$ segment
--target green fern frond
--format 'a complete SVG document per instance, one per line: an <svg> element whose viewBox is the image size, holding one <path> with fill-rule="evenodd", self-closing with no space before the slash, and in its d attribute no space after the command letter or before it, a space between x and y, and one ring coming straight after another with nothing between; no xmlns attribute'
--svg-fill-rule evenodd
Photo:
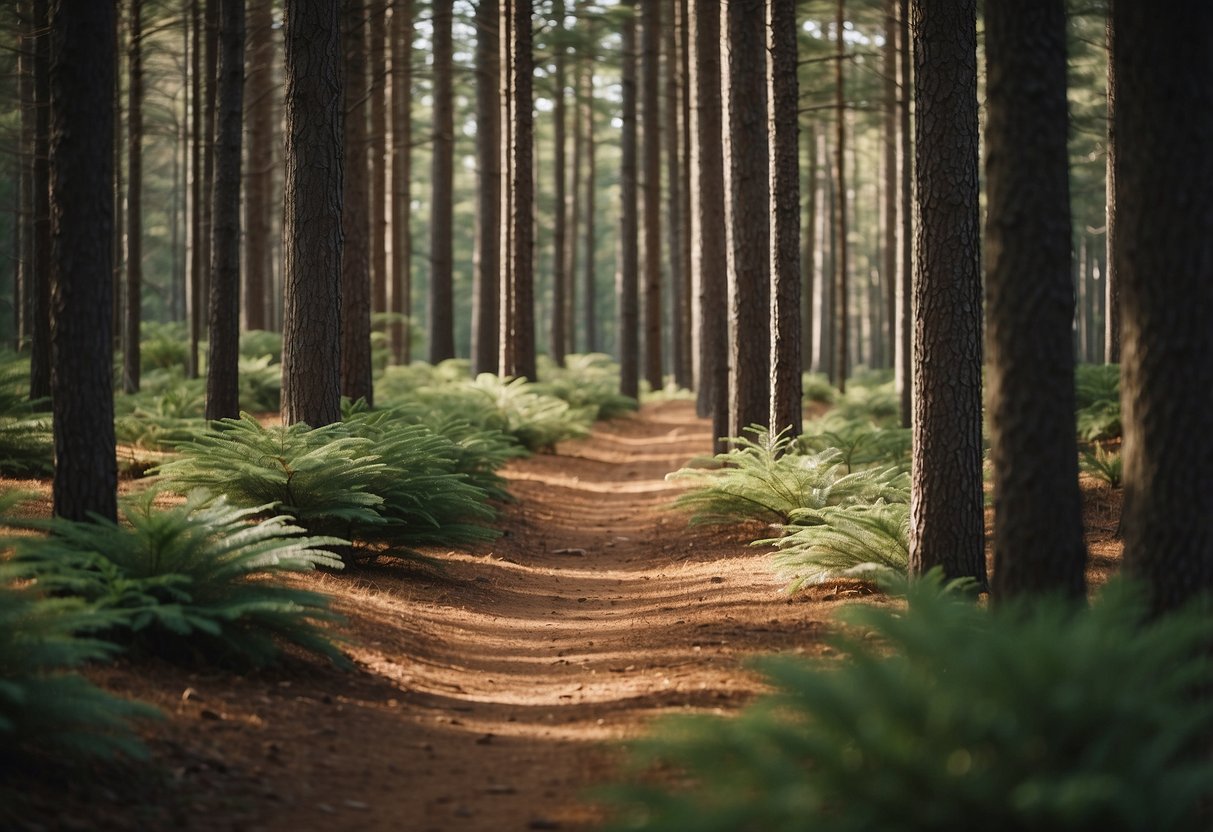
<svg viewBox="0 0 1213 832"><path fill-rule="evenodd" d="M1111 451L1101 444L1096 443L1093 450L1082 450L1080 462L1082 469L1096 477L1106 482L1113 488L1119 488L1123 481L1123 461L1120 451Z"/></svg>
<svg viewBox="0 0 1213 832"><path fill-rule="evenodd" d="M42 412L47 409L49 403L45 401L32 401L28 398L29 386L29 359L0 352L0 474L15 477L32 477L49 476L53 471L53 437L50 417Z"/></svg>
<svg viewBox="0 0 1213 832"><path fill-rule="evenodd" d="M785 527L786 535L780 538L757 541L754 545L776 546L778 551L773 560L780 576L789 582L787 591L795 592L807 585L845 578L871 581L882 575L904 575L908 565L909 503L880 503L872 505L827 506L819 509L806 509L796 512L793 518L797 525Z"/></svg>

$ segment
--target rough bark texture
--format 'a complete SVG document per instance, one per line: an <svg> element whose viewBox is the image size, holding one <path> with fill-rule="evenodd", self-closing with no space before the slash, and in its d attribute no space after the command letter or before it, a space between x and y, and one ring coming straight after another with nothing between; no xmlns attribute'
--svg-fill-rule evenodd
<svg viewBox="0 0 1213 832"><path fill-rule="evenodd" d="M215 168L212 256L206 396L206 415L208 419L235 418L239 416L238 384L240 271L240 212L245 25L243 0L222 0L220 14L216 163Z"/></svg>
<svg viewBox="0 0 1213 832"><path fill-rule="evenodd" d="M844 70L845 48L844 30L845 12L844 0L837 0L835 27L836 52L835 67L835 158L834 171L836 179L833 226L835 236L833 245L835 320L835 337L833 379L840 392L844 391L849 365L850 300L849 284L847 190L845 156L846 118L845 75Z"/></svg>
<svg viewBox="0 0 1213 832"><path fill-rule="evenodd" d="M1106 214L1105 237L1106 242L1105 287L1105 349L1104 362L1109 363L1119 363L1121 355L1120 308L1118 272L1118 230L1117 226L1116 179L1117 132L1115 126L1116 94L1117 85L1113 17L1109 14L1106 26L1106 43L1108 51L1108 62L1106 87L1107 107L1106 168Z"/></svg>
<svg viewBox="0 0 1213 832"><path fill-rule="evenodd" d="M585 219L584 223L585 251L582 292L583 296L585 351L591 353L598 350L597 325L597 289L595 256L596 230L595 216L596 200L595 176L596 170L594 128L594 98L592 65L584 75L583 118L585 133Z"/></svg>
<svg viewBox="0 0 1213 832"><path fill-rule="evenodd" d="M770 149L770 278L771 282L770 425L773 431L789 430L793 436L801 432L802 410L800 298L799 133L796 24L795 0L767 0L768 76L768 125Z"/></svg>
<svg viewBox="0 0 1213 832"><path fill-rule="evenodd" d="M687 390L693 387L690 353L690 304L689 281L684 259L684 238L683 159L687 149L682 145L680 91L684 86L681 70L680 40L685 24L680 3L671 3L672 19L665 29L664 45L665 55L665 101L664 122L668 192L667 213L669 272L671 367L676 385Z"/></svg>
<svg viewBox="0 0 1213 832"><path fill-rule="evenodd" d="M658 390L663 387L662 325L661 215L661 177L660 168L661 130L659 112L659 36L662 23L661 9L658 0L642 0L643 21L642 32L642 97L643 146L644 260L643 292L645 377L651 389Z"/></svg>
<svg viewBox="0 0 1213 832"><path fill-rule="evenodd" d="M285 7L286 47L286 160L284 238L284 314L282 416L284 424L303 422L314 428L340 420L340 352L343 162L342 146L343 96L340 0L287 0Z"/></svg>
<svg viewBox="0 0 1213 832"><path fill-rule="evenodd" d="M472 343L472 369L475 374L497 371L498 356L499 292L501 213L501 118L499 47L499 9L496 0L481 0L477 7L475 22L477 39L475 52L478 186L477 191L477 224L473 268Z"/></svg>
<svg viewBox="0 0 1213 832"><path fill-rule="evenodd" d="M128 45L128 94L126 244L126 277L122 321L121 347L123 356L122 373L124 393L138 392L140 385L140 335L142 280L142 161L143 115L142 0L132 0L129 9Z"/></svg>
<svg viewBox="0 0 1213 832"><path fill-rule="evenodd" d="M202 160L203 156L202 57L202 41L203 19L201 2L190 2L191 49L190 56L190 120L191 124L190 161L190 219L188 244L190 255L186 297L188 338L186 376L196 379L199 371L198 346L204 324L203 301L204 272L210 266L204 259L203 203L204 199Z"/></svg>
<svg viewBox="0 0 1213 832"><path fill-rule="evenodd" d="M729 435L736 436L752 425L768 426L770 416L770 297L769 274L770 222L766 88L765 33L763 0L734 0L727 4L727 100L728 170L727 174L729 339Z"/></svg>
<svg viewBox="0 0 1213 832"><path fill-rule="evenodd" d="M385 0L369 0L367 7L368 43L369 124L368 151L370 158L370 216L371 312L378 314L387 313L389 276L387 254L387 236L388 224L386 204L389 181L387 150L387 93L386 44L387 25ZM382 330L381 324L375 328Z"/></svg>
<svg viewBox="0 0 1213 832"><path fill-rule="evenodd" d="M622 120L620 184L620 261L618 273L618 355L621 371L621 394L636 398L639 394L639 269L637 199L637 127L635 17L636 0L623 0L622 5L630 15L623 23L621 52Z"/></svg>
<svg viewBox="0 0 1213 832"><path fill-rule="evenodd" d="M940 565L948 578L970 577L985 585L983 542L981 341L981 277L979 271L978 140L975 0L913 0L911 20L914 34L916 120L916 199L920 217L914 287L914 410L910 553L910 574L919 575Z"/></svg>
<svg viewBox="0 0 1213 832"><path fill-rule="evenodd" d="M114 115L111 96L115 75L115 13L113 4L84 0L56 0L50 12L50 180L52 255L51 319L53 428L55 449L53 499L55 515L81 521L94 514L113 522L116 518L116 473L112 378L112 288Z"/></svg>
<svg viewBox="0 0 1213 832"><path fill-rule="evenodd" d="M898 101L897 0L885 0L885 42L882 67L884 90L883 150L884 178L882 205L884 218L881 278L887 333L885 353L882 357L882 366L893 367L896 359L897 315L897 269L899 250L898 231L899 181L898 170Z"/></svg>
<svg viewBox="0 0 1213 832"><path fill-rule="evenodd" d="M434 364L454 356L453 285L453 225L454 115L452 65L452 42L453 0L435 0L433 16L433 127L431 185L432 190L430 232L430 284L427 308L428 360Z"/></svg>
<svg viewBox="0 0 1213 832"><path fill-rule="evenodd" d="M50 202L51 174L49 162L51 135L51 37L49 33L49 8L46 0L34 0L34 98L37 110L35 119L32 218L33 235L31 281L27 286L29 304L31 348L30 399L37 400L49 397L52 391L51 278L53 266L52 239L52 207Z"/></svg>
<svg viewBox="0 0 1213 832"><path fill-rule="evenodd" d="M717 451L724 449L722 439L728 435L727 257L724 194L724 169L721 96L720 4L709 0L690 0L688 19L695 58L691 63L691 85L693 97L691 163L696 175L691 178L691 234L693 239L691 265L695 299L700 309L700 347L697 410L701 417L711 417L714 442Z"/></svg>
<svg viewBox="0 0 1213 832"><path fill-rule="evenodd" d="M354 401L361 399L373 404L372 370L370 332L371 294L367 135L368 96L365 19L366 10L363 0L345 0L344 19L345 120L344 135L345 163L343 193L342 231L344 241L341 269L341 393Z"/></svg>
<svg viewBox="0 0 1213 832"><path fill-rule="evenodd" d="M914 211L912 147L912 44L909 25L909 0L898 0L898 76L901 89L899 114L900 174L900 207L899 214L901 255L899 265L897 296L895 385L899 394L902 427L909 428L913 421L912 344L914 249Z"/></svg>
<svg viewBox="0 0 1213 832"><path fill-rule="evenodd" d="M391 31L392 186L391 209L392 259L389 304L392 320L389 332L393 361L397 364L408 364L411 356L411 218L410 193L412 129L411 125L412 91L411 53L414 34L414 0L393 0Z"/></svg>
<svg viewBox="0 0 1213 832"><path fill-rule="evenodd" d="M1061 593L1078 599L1085 594L1085 561L1074 421L1074 353L1070 336L1074 304L1070 272L1071 227L1068 182L1065 15L1064 0L986 0L987 112L986 141L987 222L986 230L989 414L995 494L993 590L1000 601L1020 594Z"/></svg>
<svg viewBox="0 0 1213 832"><path fill-rule="evenodd" d="M248 135L247 168L245 176L245 256L243 310L247 329L271 329L274 305L273 276L273 215L279 204L274 201L275 145L275 120L277 116L277 91L274 78L275 55L272 6L268 3L254 2L249 5L247 22L248 40L248 73L246 81L246 120Z"/></svg>
<svg viewBox="0 0 1213 832"><path fill-rule="evenodd" d="M28 345L28 290L33 281L34 255L33 239L34 193L33 171L36 113L34 86L34 73L35 31L32 0L19 0L17 10L19 30L17 76L18 95L21 109L17 165L19 179L17 189L14 242L14 266L13 321L15 333L13 348L18 351L26 349Z"/></svg>
<svg viewBox="0 0 1213 832"><path fill-rule="evenodd" d="M553 245L552 270L552 304L549 335L549 355L557 365L562 366L568 347L567 310L570 300L566 259L567 232L565 206L567 185L566 153L567 131L566 60L564 41L564 3L560 0L554 0L552 7L555 29L552 35L555 52L553 80L555 103L553 117L553 182L554 204L552 219Z"/></svg>
<svg viewBox="0 0 1213 832"><path fill-rule="evenodd" d="M1125 507L1123 523L1125 564L1130 573L1148 582L1156 610L1172 609L1196 595L1213 590L1213 439L1208 420L1213 407L1213 195L1213 56L1213 6L1205 3L1143 4L1118 2L1113 5L1113 56L1116 79L1115 131L1116 137L1117 274L1120 281Z"/></svg>

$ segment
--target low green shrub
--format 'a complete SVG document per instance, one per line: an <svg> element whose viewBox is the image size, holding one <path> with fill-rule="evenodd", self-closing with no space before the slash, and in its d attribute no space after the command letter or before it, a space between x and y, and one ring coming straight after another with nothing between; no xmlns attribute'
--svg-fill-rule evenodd
<svg viewBox="0 0 1213 832"><path fill-rule="evenodd" d="M811 452L819 452L829 448L837 449L848 471L853 471L875 465L897 465L909 469L912 444L911 430L895 426L882 427L864 418L848 419L835 412L804 424L804 431L797 440L800 450Z"/></svg>
<svg viewBox="0 0 1213 832"><path fill-rule="evenodd" d="M772 545L778 548L774 561L778 574L789 582L787 590L792 593L808 585L841 579L872 581L893 576L905 576L908 567L909 502L886 503L882 501L869 505L828 506L818 509L805 509L793 513L793 525L784 527L785 536L756 542L755 545Z"/></svg>
<svg viewBox="0 0 1213 832"><path fill-rule="evenodd" d="M238 366L239 401L241 409L251 412L276 412L280 409L282 369L280 364L274 363L271 356L263 355L256 358L241 357Z"/></svg>
<svg viewBox="0 0 1213 832"><path fill-rule="evenodd" d="M829 639L843 659L768 658L759 664L774 691L733 718L698 716L668 721L635 749L636 780L610 793L621 813L612 830L731 832L926 830L1043 830L1208 830L1207 807L1213 776L1206 740L1213 725L1213 703L1198 694L1213 685L1213 664L1207 647L1213 637L1213 618L1198 608L1151 620L1141 595L1123 584L1107 587L1089 609L1077 610L1061 601L1007 603L990 610L940 592L938 577L910 585L910 609L861 605L846 615L851 628ZM651 777L655 764L665 777Z"/></svg>
<svg viewBox="0 0 1213 832"><path fill-rule="evenodd" d="M29 396L29 360L5 351L0 354L0 474L12 477L43 477L53 474L54 444L50 414L45 412L49 407L48 400L30 401Z"/></svg>
<svg viewBox="0 0 1213 832"><path fill-rule="evenodd" d="M610 357L600 353L566 355L564 367L557 366L547 355L540 356L538 362L539 383L530 388L532 392L561 399L576 411L590 411L592 421L611 419L637 409L637 401L620 393L619 367Z"/></svg>
<svg viewBox="0 0 1213 832"><path fill-rule="evenodd" d="M1079 409L1076 413L1076 423L1078 435L1087 442L1096 442L1120 437L1123 432L1121 417L1120 401L1099 401Z"/></svg>
<svg viewBox="0 0 1213 832"><path fill-rule="evenodd" d="M124 525L99 520L80 522L59 519L24 524L49 533L9 539L15 563L26 569L47 592L80 598L108 616L104 626L86 627L89 632L169 657L200 656L241 664L262 665L277 659L282 641L339 661L343 656L320 626L335 619L325 595L283 584L274 579L291 572L311 571L317 567L341 568L341 561L325 548L346 543L336 538L299 536L302 531L279 515L257 520L273 507L235 508L224 499L195 492L181 506L154 508L154 491L123 503Z"/></svg>
<svg viewBox="0 0 1213 832"><path fill-rule="evenodd" d="M823 373L807 372L802 374L802 388L803 398L808 401L826 404L832 404L838 396L838 391Z"/></svg>
<svg viewBox="0 0 1213 832"><path fill-rule="evenodd" d="M1120 367L1116 364L1076 364L1075 369L1075 401L1077 409L1082 409L1101 402L1119 402L1120 394Z"/></svg>
<svg viewBox="0 0 1213 832"><path fill-rule="evenodd" d="M189 340L185 322L165 322L143 321L140 326L140 358L141 374L157 370L184 369L187 363Z"/></svg>
<svg viewBox="0 0 1213 832"><path fill-rule="evenodd" d="M575 408L564 400L534 391L534 386L523 379L503 380L492 374L482 373L470 384L470 389L481 394L485 403L490 404L505 418L505 430L531 452L553 448L560 441L587 436L596 409L590 406Z"/></svg>
<svg viewBox="0 0 1213 832"><path fill-rule="evenodd" d="M281 360L283 339L281 333L262 330L248 330L240 334L239 343L239 353L241 358L252 359L269 358L269 363L280 364Z"/></svg>
<svg viewBox="0 0 1213 832"><path fill-rule="evenodd" d="M1119 488L1123 481L1123 460L1120 452L1108 450L1105 446L1096 443L1092 450L1082 450L1080 463L1083 470L1107 483L1113 488Z"/></svg>

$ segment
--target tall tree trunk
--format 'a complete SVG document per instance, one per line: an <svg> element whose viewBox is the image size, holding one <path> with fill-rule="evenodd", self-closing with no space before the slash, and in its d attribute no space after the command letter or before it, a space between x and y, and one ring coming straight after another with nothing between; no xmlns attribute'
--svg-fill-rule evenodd
<svg viewBox="0 0 1213 832"><path fill-rule="evenodd" d="M1066 74L1066 24L1064 0L986 0L984 21L987 70L986 180L988 205L986 231L989 411L996 504L993 537L994 561L993 591L1000 601L1021 594L1061 593L1075 599L1085 597L1085 561L1074 422L1074 353L1069 333L1074 307L1070 273L1071 228L1068 182Z"/></svg>
<svg viewBox="0 0 1213 832"><path fill-rule="evenodd" d="M682 150L679 176L681 197L681 257L684 327L683 340L685 380L679 382L681 386L694 391L699 375L698 369L700 326L699 317L700 311L696 298L691 270L692 249L691 230L691 217L692 205L690 191L692 175L691 158L692 129L691 114L693 91L690 78L691 52L689 0L677 0L679 20L679 59L678 82L680 142Z"/></svg>
<svg viewBox="0 0 1213 832"><path fill-rule="evenodd" d="M567 134L566 61L564 38L564 22L565 10L563 0L554 0L552 7L555 29L552 35L554 53L553 92L554 99L553 138L554 153L553 160L554 209L552 218L553 240L552 271L552 305L549 334L549 355L558 366L563 366L567 347L566 309L569 303L568 281L565 263L567 239L565 205L567 184L566 153Z"/></svg>
<svg viewBox="0 0 1213 832"><path fill-rule="evenodd" d="M621 394L635 398L639 397L639 276L637 180L636 21L636 0L621 0L628 17L623 23L621 52L622 116L620 185L621 204L620 215L620 262L618 276L618 354L621 371Z"/></svg>
<svg viewBox="0 0 1213 832"><path fill-rule="evenodd" d="M1207 429L1213 398L1213 212L1213 75L1208 44L1213 41L1213 6L1204 3L1144 4L1117 2L1112 5L1116 91L1115 110L1116 160L1115 181L1117 276L1120 281L1122 404L1124 432L1124 562L1129 573L1147 583L1155 611L1171 610L1213 589L1213 435Z"/></svg>
<svg viewBox="0 0 1213 832"><path fill-rule="evenodd" d="M273 198L275 165L274 154L274 123L277 113L277 92L274 79L275 56L272 7L270 3L254 2L249 6L247 23L249 42L246 112L248 135L248 151L245 198L245 236L244 315L246 328L256 330L270 329L273 309L273 211L276 206Z"/></svg>
<svg viewBox="0 0 1213 832"><path fill-rule="evenodd" d="M895 383L900 399L901 426L905 428L911 427L913 415L912 395L913 391L912 345L914 249L914 210L912 144L912 44L909 21L909 0L898 0L898 77L901 90L899 117L900 173L899 238L901 251L897 278L896 346Z"/></svg>
<svg viewBox="0 0 1213 832"><path fill-rule="evenodd" d="M940 565L948 578L973 578L983 587L986 579L983 536L981 342L982 297L979 258L978 140L975 0L912 0L915 66L917 203L920 216L914 289L914 409L910 536L910 572L917 577Z"/></svg>
<svg viewBox="0 0 1213 832"><path fill-rule="evenodd" d="M201 243L203 248L202 267L202 279L200 289L200 332L207 324L210 294L211 270L214 260L212 247L214 238L214 191L218 94L219 10L220 0L205 0L205 23L204 76L203 172L202 232Z"/></svg>
<svg viewBox="0 0 1213 832"><path fill-rule="evenodd" d="M800 301L801 296L799 189L799 103L796 10L795 0L766 0L768 75L767 103L770 156L769 184L770 244L770 318L771 328L770 375L771 383L769 427L776 432L788 430L792 436L800 434L802 423L802 406Z"/></svg>
<svg viewBox="0 0 1213 832"><path fill-rule="evenodd" d="M503 105L502 128L509 135L503 143L503 188L510 209L502 213L509 244L502 247L501 354L499 373L504 376L536 379L534 320L533 269L533 191L532 0L501 0L500 20L502 49Z"/></svg>
<svg viewBox="0 0 1213 832"><path fill-rule="evenodd" d="M341 0L285 0L286 115L284 225L284 283L282 419L286 425L302 422L316 428L340 420L340 332L341 308L343 163L342 142L344 96L341 31Z"/></svg>
<svg viewBox="0 0 1213 832"><path fill-rule="evenodd" d="M341 393L354 401L361 399L373 404L372 370L370 333L371 293L368 176L367 106L368 96L365 22L367 8L362 0L345 0L343 29L345 85L344 141L345 159L342 224L344 243L341 262Z"/></svg>
<svg viewBox="0 0 1213 832"><path fill-rule="evenodd" d="M368 33L368 69L370 124L369 145L371 176L369 224L370 228L371 296L370 308L373 313L382 314L388 311L387 291L389 280L387 252L387 237L388 225L386 204L389 181L387 150L387 104L386 0L369 0L367 17Z"/></svg>
<svg viewBox="0 0 1213 832"><path fill-rule="evenodd" d="M671 6L672 19L665 29L665 108L664 115L668 192L668 251L669 261L671 366L676 387L687 389L693 388L690 354L690 304L689 283L683 257L683 171L682 158L685 154L680 126L680 90L683 85L679 44L685 21L681 16L681 4L675 1Z"/></svg>
<svg viewBox="0 0 1213 832"><path fill-rule="evenodd" d="M564 310L565 320L566 343L569 352L577 352L576 323L577 289L577 268L580 239L581 202L580 198L585 145L585 124L581 116L583 106L584 82L587 69L586 62L574 55L573 102L572 116L573 122L573 156L571 166L570 186L566 194L566 203L561 208L567 217L566 245L561 254L564 259L564 271L568 288L568 295ZM576 8L569 8L575 14Z"/></svg>
<svg viewBox="0 0 1213 832"><path fill-rule="evenodd" d="M410 195L412 130L411 123L412 97L412 48L414 33L414 0L393 0L391 31L392 141L392 194L391 205L392 259L389 303L393 322L389 330L393 361L401 365L408 364L411 356L411 249L411 218Z"/></svg>
<svg viewBox="0 0 1213 832"><path fill-rule="evenodd" d="M1105 35L1108 54L1106 89L1107 104L1105 230L1106 249L1105 262L1105 343L1104 362L1117 365L1121 359L1120 291L1118 278L1119 246L1117 235L1116 170L1117 146L1117 134L1115 122L1117 87L1116 59L1114 47L1114 15L1108 13Z"/></svg>
<svg viewBox="0 0 1213 832"><path fill-rule="evenodd" d="M729 366L730 436L738 436L751 425L768 426L770 418L770 242L765 40L763 0L735 0L727 5L728 74L726 148L728 162L726 175L728 230Z"/></svg>
<svg viewBox="0 0 1213 832"><path fill-rule="evenodd" d="M658 0L640 0L643 13L641 83L643 140L644 268L643 288L645 377L652 391L663 388L662 322L661 215L660 201L661 193L660 159L661 155L661 130L659 116L659 88L661 7Z"/></svg>
<svg viewBox="0 0 1213 832"><path fill-rule="evenodd" d="M143 0L131 0L128 33L128 140L126 262L125 298L122 333L123 373L123 388L126 393L136 393L140 387L140 339L142 280L142 197L143 84L142 33Z"/></svg>
<svg viewBox="0 0 1213 832"><path fill-rule="evenodd" d="M433 18L433 133L431 178L432 192L430 231L430 254L431 268L428 309L429 363L436 364L455 355L453 309L453 244L452 239L453 197L454 131L452 48L453 0L435 0Z"/></svg>
<svg viewBox="0 0 1213 832"><path fill-rule="evenodd" d="M52 490L55 515L74 520L85 520L94 515L112 522L116 520L116 472L112 378L112 289L114 114L112 93L116 72L115 5L87 0L55 0L49 19L50 54L49 77L50 128L49 167L52 232L51 334L53 363L51 375L55 468Z"/></svg>
<svg viewBox="0 0 1213 832"><path fill-rule="evenodd" d="M203 25L202 0L190 0L191 62L190 100L191 143L190 152L190 231L189 235L190 265L188 276L187 297L188 340L186 376L197 379L199 372L198 350L203 326L204 274L209 265L204 259L206 249L204 245L203 204L205 195L203 185L203 145L204 139L202 94L203 86L202 35Z"/></svg>
<svg viewBox="0 0 1213 832"><path fill-rule="evenodd" d="M593 66L590 62L583 78L584 88L582 117L585 133L585 220L584 224L585 250L583 279L585 351L591 353L598 350L597 325L597 289L595 256L596 212L594 114Z"/></svg>
<svg viewBox="0 0 1213 832"><path fill-rule="evenodd" d="M51 397L53 388L52 273L54 266L51 189L53 183L50 162L51 145L54 140L52 132L52 49L48 0L34 0L35 51L34 60L34 97L37 110L35 121L33 182L33 221L32 282L28 284L31 348L30 399L39 400ZM115 68L111 68L109 77L116 77Z"/></svg>
<svg viewBox="0 0 1213 832"><path fill-rule="evenodd" d="M472 369L475 374L496 372L498 367L499 288L501 227L501 119L499 43L499 9L497 0L481 0L476 9L476 107L477 129L476 149L478 174L476 243L474 254L472 324Z"/></svg>
<svg viewBox="0 0 1213 832"><path fill-rule="evenodd" d="M114 204L113 243L111 250L113 257L111 279L113 283L111 332L114 339L113 350L120 350L123 331L123 288L125 265L125 201L123 171L126 143L124 137L124 116L121 59L124 50L123 19L124 4L117 3L115 12L116 18L114 52L116 62L111 102L114 112L113 168L115 181L111 196Z"/></svg>
<svg viewBox="0 0 1213 832"><path fill-rule="evenodd" d="M18 0L18 22L20 33L18 44L18 93L20 104L20 124L17 166L19 175L14 250L16 267L13 296L15 337L14 348L19 351L28 348L30 318L28 312L29 293L34 281L34 187L35 125L38 111L35 94L34 66L36 29L34 21L33 0Z"/></svg>
<svg viewBox="0 0 1213 832"><path fill-rule="evenodd" d="M220 0L219 54L217 84L217 117L211 282L210 293L206 404L206 419L237 418L240 412L238 390L240 278L240 217L245 27L244 0Z"/></svg>
<svg viewBox="0 0 1213 832"><path fill-rule="evenodd" d="M899 254L898 223L899 192L898 157L898 105L899 101L898 78L898 23L897 18L898 0L885 0L885 44L883 56L884 90L884 184L882 205L884 212L884 239L881 278L884 294L884 310L887 338L883 361L889 367L894 367L896 362L898 261Z"/></svg>
<svg viewBox="0 0 1213 832"><path fill-rule="evenodd" d="M834 244L834 271L836 311L836 345L833 365L835 383L841 393L845 390L845 383L848 375L849 331L849 285L847 191L845 159L846 120L845 77L843 62L845 58L845 1L837 0L835 33L836 45L835 78L835 174L837 178L834 203L834 230L836 237Z"/></svg>
<svg viewBox="0 0 1213 832"><path fill-rule="evenodd" d="M804 228L802 235L801 268L801 367L804 372L812 369L814 358L814 298L816 275L817 195L818 177L817 134L815 122L809 122L806 130L807 138L805 142L809 155L808 166Z"/></svg>
<svg viewBox="0 0 1213 832"><path fill-rule="evenodd" d="M835 211L834 206L835 181L833 169L834 161L830 148L828 130L818 134L821 189L820 207L818 211L820 222L819 240L821 249L818 309L818 333L817 337L818 371L834 380L835 333L837 329L834 298L836 291L834 272L836 241L834 230Z"/></svg>

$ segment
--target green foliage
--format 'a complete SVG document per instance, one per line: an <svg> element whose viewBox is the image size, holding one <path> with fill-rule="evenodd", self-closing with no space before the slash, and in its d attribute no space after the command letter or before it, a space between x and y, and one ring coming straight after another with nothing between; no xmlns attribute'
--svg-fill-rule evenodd
<svg viewBox="0 0 1213 832"><path fill-rule="evenodd" d="M108 616L103 625L84 629L174 658L192 652L217 659L252 665L267 664L279 656L279 643L284 641L339 661L342 654L318 626L334 619L324 595L289 586L276 579L286 573L308 571L320 566L340 569L341 561L323 548L345 543L337 538L299 536L302 531L279 515L255 522L272 507L237 508L203 493L191 494L184 504L159 510L152 505L157 494L150 492L124 504L124 526L100 520L78 522L61 519L25 524L48 531L47 535L15 537L8 542L15 552L14 560L36 578L37 584L55 594L78 597Z"/></svg>
<svg viewBox="0 0 1213 832"><path fill-rule="evenodd" d="M838 450L847 469L851 471L874 465L896 465L909 468L912 441L911 430L895 426L881 427L871 421L861 418L847 418L833 412L804 425L804 431L798 440L799 447L805 451L811 452L834 448Z"/></svg>
<svg viewBox="0 0 1213 832"><path fill-rule="evenodd" d="M203 379L186 380L178 370L153 370L143 378L140 392L132 394L119 394L115 396L115 434L117 441L145 450L164 451L170 449L174 443L188 438L195 431L204 428L205 387Z"/></svg>
<svg viewBox="0 0 1213 832"><path fill-rule="evenodd" d="M832 404L838 396L838 391L824 374L807 372L802 374L802 389L804 400L827 404Z"/></svg>
<svg viewBox="0 0 1213 832"><path fill-rule="evenodd" d="M567 401L534 391L534 386L522 378L505 381L494 375L482 372L471 384L471 388L477 392L504 417L506 424L505 430L529 450L534 451L553 448L558 441L587 436L594 409L590 407L574 408Z"/></svg>
<svg viewBox="0 0 1213 832"><path fill-rule="evenodd" d="M1119 384L1120 378L1119 364L1095 365L1079 364L1075 369L1076 417L1078 435L1087 442L1095 442L1119 437L1122 433Z"/></svg>
<svg viewBox="0 0 1213 832"><path fill-rule="evenodd" d="M469 474L457 471L459 464L468 465L466 449L422 424L410 425L392 415L362 412L345 421L314 429L303 424L265 427L246 414L239 419L218 420L207 430L176 446L181 457L161 465L157 471L171 489L182 493L198 488L226 496L233 505L250 508L273 504L313 533L335 535L365 543L399 547L403 555L424 544L458 545L493 538L496 533L482 525L494 517L486 491L469 482Z"/></svg>
<svg viewBox="0 0 1213 832"><path fill-rule="evenodd" d="M900 413L900 400L892 380L885 380L885 375L873 370L863 376L851 379L846 388L846 393L837 399L832 415L836 418L851 421L871 422L879 426L893 427L899 425Z"/></svg>
<svg viewBox="0 0 1213 832"><path fill-rule="evenodd" d="M1119 488L1123 481L1123 460L1120 452L1108 450L1105 446L1097 443L1092 450L1083 450L1080 459L1082 469L1107 483L1113 488Z"/></svg>
<svg viewBox="0 0 1213 832"><path fill-rule="evenodd" d="M241 333L239 341L239 350L241 358L254 359L269 357L269 363L280 364L282 352L282 337L280 333L262 330L249 330Z"/></svg>
<svg viewBox="0 0 1213 832"><path fill-rule="evenodd" d="M566 355L564 367L558 367L546 354L538 357L539 383L532 387L532 392L555 397L567 402L573 410L590 412L592 421L614 418L637 408L637 401L619 393L619 367L609 356L599 353Z"/></svg>
<svg viewBox="0 0 1213 832"><path fill-rule="evenodd" d="M112 613L101 612L74 598L44 598L29 588L17 588L11 584L16 574L11 566L0 566L0 760L38 753L52 755L61 763L124 754L142 759L147 752L131 728L131 720L158 715L151 707L121 699L101 691L78 674L67 672L89 662L110 658L117 648L113 644L93 638L78 637L75 633L110 626L116 618Z"/></svg>
<svg viewBox="0 0 1213 832"><path fill-rule="evenodd" d="M141 373L146 373L156 370L184 369L187 363L188 334L185 322L167 322L142 321L140 327L140 356Z"/></svg>
<svg viewBox="0 0 1213 832"><path fill-rule="evenodd" d="M1213 779L1206 741L1213 726L1213 703L1198 694L1213 685L1213 663L1207 649L1213 630L1207 610L1190 609L1161 619L1148 619L1142 596L1123 584L1108 587L1090 609L1077 610L1060 600L1012 603L989 610L940 592L938 576L910 585L910 609L861 605L846 617L855 628L829 639L844 658L807 661L791 657L770 658L759 664L775 691L734 718L695 717L669 721L636 749L637 780L612 792L623 813L613 829L780 832L784 830L992 830L1206 830L1208 818L1200 813ZM677 788L639 779L653 764L682 773Z"/></svg>
<svg viewBox="0 0 1213 832"><path fill-rule="evenodd" d="M807 585L840 579L875 580L882 577L905 575L908 567L909 502L877 503L870 505L827 506L820 509L807 509L793 513L795 524L785 527L786 536L758 542L754 545L775 545L779 550L773 561L780 576L789 581L788 592L795 592Z"/></svg>
<svg viewBox="0 0 1213 832"><path fill-rule="evenodd" d="M829 505L866 503L878 500L908 500L908 476L895 468L873 469L849 473L841 451L829 447L815 453L798 453L794 442L785 432L774 436L761 428L751 427L749 436L730 440L736 447L713 457L717 468L685 468L668 475L666 479L688 481L698 486L677 497L676 506L693 511L692 523L731 523L745 518L791 523L802 509L820 509Z"/></svg>
<svg viewBox="0 0 1213 832"><path fill-rule="evenodd" d="M1123 431L1120 406L1118 401L1099 401L1078 410L1076 414L1076 423L1079 436L1090 443L1120 437Z"/></svg>
<svg viewBox="0 0 1213 832"><path fill-rule="evenodd" d="M252 412L276 412L280 409L282 368L280 364L274 363L271 355L264 355L254 358L241 356L238 367L239 401L242 409Z"/></svg>
<svg viewBox="0 0 1213 832"><path fill-rule="evenodd" d="M50 405L45 401L30 402L29 397L29 360L9 353L0 354L0 474L13 477L33 477L48 476L53 473L54 446L50 414L40 412Z"/></svg>

